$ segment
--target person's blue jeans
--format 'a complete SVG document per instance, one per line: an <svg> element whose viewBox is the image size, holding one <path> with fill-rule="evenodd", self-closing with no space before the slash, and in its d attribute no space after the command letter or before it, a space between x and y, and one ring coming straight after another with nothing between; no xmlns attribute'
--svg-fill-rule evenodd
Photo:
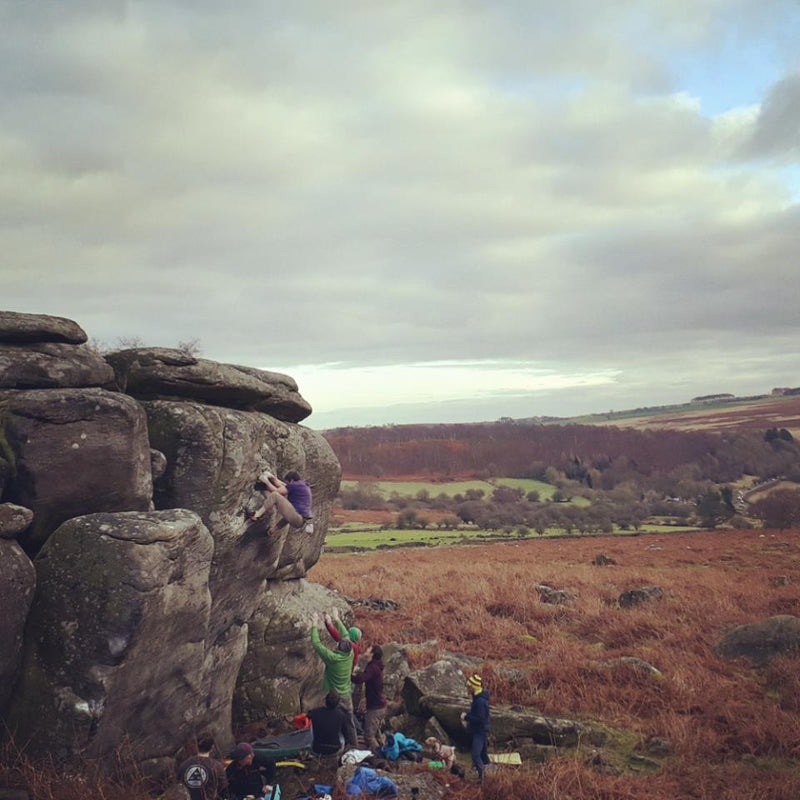
<svg viewBox="0 0 800 800"><path fill-rule="evenodd" d="M484 732L478 733L477 732L472 734L471 756L473 764L478 772L480 778L483 778L485 767L490 763L487 751L487 742L488 734Z"/></svg>

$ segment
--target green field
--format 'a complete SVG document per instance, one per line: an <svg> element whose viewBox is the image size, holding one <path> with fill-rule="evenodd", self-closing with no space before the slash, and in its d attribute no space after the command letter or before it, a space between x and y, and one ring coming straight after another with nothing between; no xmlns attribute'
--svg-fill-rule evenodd
<svg viewBox="0 0 800 800"><path fill-rule="evenodd" d="M497 478L490 481L477 480L445 482L406 482L384 481L368 482L379 491L384 498L389 499L393 493L403 496L414 497L421 491L427 491L432 498L440 494L444 494L451 497L457 494L465 494L467 490L482 490L486 498L490 496L494 488L498 486L509 486L522 489L526 493L537 490L542 501L550 499L556 490L554 486L543 482L531 479L503 478ZM340 489L347 490L356 489L357 481L342 480Z"/></svg>
<svg viewBox="0 0 800 800"><path fill-rule="evenodd" d="M373 527L369 529L354 530L350 527L346 530L328 532L326 539L326 548L345 548L374 549L381 545L392 547L414 544L425 546L455 544L466 542L478 542L505 541L523 538L531 539L561 537L566 535L561 527L549 529L541 537L532 530L527 537L518 537L500 530L488 531L474 529L445 530L431 529L416 530L379 529ZM694 527L647 524L642 526L641 532L681 532L698 530ZM632 536L636 531L615 529L615 535ZM583 534L575 532L570 537L596 536L599 534Z"/></svg>

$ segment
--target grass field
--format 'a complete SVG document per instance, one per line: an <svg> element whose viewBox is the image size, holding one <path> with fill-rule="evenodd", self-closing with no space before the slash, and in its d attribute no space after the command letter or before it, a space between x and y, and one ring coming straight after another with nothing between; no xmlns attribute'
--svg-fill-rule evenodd
<svg viewBox="0 0 800 800"><path fill-rule="evenodd" d="M427 642L427 647L412 649L412 668L434 662L445 650L481 659L481 670L495 706L518 704L552 716L590 720L627 733L625 743L613 742L577 753L556 753L544 764L525 763L521 769L489 775L483 787L459 783L447 794L447 800L794 800L800 799L800 672L797 659L784 655L758 669L745 660L727 661L714 655L713 646L727 628L781 614L796 614L800 604L800 533L766 530L535 540L479 545L462 549L434 548L323 556L308 578L354 598L388 598L400 605L394 612L358 608L356 620L367 642ZM658 584L665 594L661 600L625 610L616 602L623 590ZM538 582L566 590L576 598L570 607L543 604L533 586ZM660 670L660 679L628 667L609 668L609 661L623 657L640 658ZM655 736L667 743L666 755L654 755L647 745ZM592 559L601 552L617 561L616 566L594 567ZM654 765L647 774L637 773L642 757Z"/></svg>
<svg viewBox="0 0 800 800"><path fill-rule="evenodd" d="M329 532L326 538L326 548L341 548L371 550L380 546L393 547L415 544L422 546L452 545L466 543L505 541L509 539L531 539L565 537L565 532L560 528L549 529L541 536L531 530L527 536L521 537L501 531L487 531L474 529L444 530L411 530L389 529L384 530L364 524L356 527L351 524L345 530ZM692 527L679 527L667 525L647 524L642 526L642 532L676 533L697 530ZM635 531L618 529L614 534L624 536L636 535ZM581 538L595 535L577 533L569 534L569 538Z"/></svg>
<svg viewBox="0 0 800 800"><path fill-rule="evenodd" d="M482 490L486 499L497 486L509 486L522 489L526 493L533 491L539 492L540 500L546 500L552 497L556 490L554 486L543 482L531 479L503 478L497 478L490 481L473 480L446 482L402 481L378 481L370 482L372 486L378 489L384 498L389 499L393 493L408 497L414 497L421 491L427 491L431 498L443 493L451 498L457 494L464 494L469 490ZM359 482L344 479L341 483L341 489L354 489Z"/></svg>

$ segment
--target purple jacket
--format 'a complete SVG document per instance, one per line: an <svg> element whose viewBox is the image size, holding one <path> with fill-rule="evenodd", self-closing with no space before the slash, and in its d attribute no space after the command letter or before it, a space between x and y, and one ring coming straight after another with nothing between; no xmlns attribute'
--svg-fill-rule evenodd
<svg viewBox="0 0 800 800"><path fill-rule="evenodd" d="M366 705L367 710L374 710L386 707L387 702L383 694L383 674L384 666L382 660L377 660L372 659L368 664L364 671L353 675L352 678L353 683L365 683Z"/></svg>
<svg viewBox="0 0 800 800"><path fill-rule="evenodd" d="M301 516L308 519L313 518L312 505L312 496L310 488L306 482L301 480L299 481L291 481L286 484L287 498L292 505Z"/></svg>

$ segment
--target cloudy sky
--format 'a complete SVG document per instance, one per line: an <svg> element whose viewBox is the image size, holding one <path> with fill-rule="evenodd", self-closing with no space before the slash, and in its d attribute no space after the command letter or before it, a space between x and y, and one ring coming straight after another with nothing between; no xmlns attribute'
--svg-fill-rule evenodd
<svg viewBox="0 0 800 800"><path fill-rule="evenodd" d="M315 409L310 426L494 419L501 416L565 415L679 401L711 392L762 393L777 385L800 385L800 6L796 0L302 0L0 0L0 308L72 317L101 343L131 336L164 347L199 337L204 357L289 372Z"/></svg>

